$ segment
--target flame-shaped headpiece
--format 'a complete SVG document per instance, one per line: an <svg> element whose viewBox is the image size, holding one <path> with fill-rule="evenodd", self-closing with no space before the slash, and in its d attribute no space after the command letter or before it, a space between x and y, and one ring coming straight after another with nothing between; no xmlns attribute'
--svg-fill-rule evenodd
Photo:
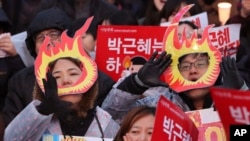
<svg viewBox="0 0 250 141"><path fill-rule="evenodd" d="M95 82L97 78L97 66L95 62L91 59L85 51L83 46L82 43L82 35L85 33L93 19L93 17L89 17L91 18L88 18L84 25L78 30L76 32L73 38L69 37L66 33L66 31L63 32L61 36L61 41L59 42L55 42L51 43L49 37L46 37L45 40L41 46L37 57L35 61L35 73L37 82L41 89L44 91L44 87L42 81L43 78L46 78L46 74L49 69L48 66L50 63L58 59L65 57L69 57L74 58L80 60L83 66L82 67L82 73L80 78L73 86L67 87L58 86L58 94L59 96L71 94L76 94L83 93L89 90Z"/></svg>
<svg viewBox="0 0 250 141"><path fill-rule="evenodd" d="M164 44L164 50L168 52L166 53L172 54L172 57L173 61L171 65L164 74L164 78L167 82L171 88L177 92L180 92L196 88L201 88L208 87L214 84L219 74L220 70L219 64L221 60L221 55L218 49L212 45L209 39L209 34L208 30L213 26L211 25L206 27L203 32L201 39L197 39L197 34L194 32L189 40L186 36L185 32L179 40L177 31L178 27L178 24L183 15L194 5L192 4L184 7L178 12L171 23L168 27L165 33L164 40L163 38ZM184 55L190 54L193 53L208 53L210 59L208 68L206 72L201 78L194 82L195 81L190 81L185 79L181 74L178 68L178 59Z"/></svg>

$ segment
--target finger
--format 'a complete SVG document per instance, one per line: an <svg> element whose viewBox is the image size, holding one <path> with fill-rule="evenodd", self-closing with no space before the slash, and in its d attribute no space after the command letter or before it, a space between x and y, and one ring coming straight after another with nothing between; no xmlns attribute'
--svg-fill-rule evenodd
<svg viewBox="0 0 250 141"><path fill-rule="evenodd" d="M46 99L48 97L47 92L48 94L48 88L47 81L44 79L42 79L43 84L44 88L44 94Z"/></svg>
<svg viewBox="0 0 250 141"><path fill-rule="evenodd" d="M235 58L231 58L231 65L233 70L238 70L236 63L236 62Z"/></svg>
<svg viewBox="0 0 250 141"><path fill-rule="evenodd" d="M168 60L161 66L160 73L162 73L169 67L172 62L172 59Z"/></svg>
<svg viewBox="0 0 250 141"><path fill-rule="evenodd" d="M50 97L53 98L58 98L58 91L56 79L54 78L51 72L47 72L46 76L47 74L47 88L49 92Z"/></svg>
<svg viewBox="0 0 250 141"><path fill-rule="evenodd" d="M171 54L169 54L165 56L164 60L162 60L159 66L160 66L160 68L165 70L168 66L172 63Z"/></svg>
<svg viewBox="0 0 250 141"><path fill-rule="evenodd" d="M223 60L220 64L220 66L222 78L224 78L226 73L223 66Z"/></svg>
<svg viewBox="0 0 250 141"><path fill-rule="evenodd" d="M162 60L164 59L166 55L166 51L163 51L160 55L158 59L155 60L155 63L156 65L161 64Z"/></svg>
<svg viewBox="0 0 250 141"><path fill-rule="evenodd" d="M55 78L53 76L51 72L47 72L47 77L48 83L51 88L57 87L57 83Z"/></svg>
<svg viewBox="0 0 250 141"><path fill-rule="evenodd" d="M222 67L224 72L222 72L226 75L229 69L228 64L227 58L225 57L223 57L222 60Z"/></svg>
<svg viewBox="0 0 250 141"><path fill-rule="evenodd" d="M149 62L155 61L154 60L156 57L158 53L158 51L155 51L148 61Z"/></svg>

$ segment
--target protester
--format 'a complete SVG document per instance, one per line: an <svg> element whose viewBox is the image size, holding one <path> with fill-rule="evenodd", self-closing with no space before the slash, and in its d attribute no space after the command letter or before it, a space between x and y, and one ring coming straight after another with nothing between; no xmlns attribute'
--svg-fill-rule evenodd
<svg viewBox="0 0 250 141"><path fill-rule="evenodd" d="M99 18L99 22L94 16L94 21L93 21L88 29L84 34L82 38L83 38L83 45L85 49L94 60L96 56L96 50L97 46L96 45L97 33L97 29L99 25L138 25L137 19L133 16L130 12L122 10L118 10L117 12L111 15L107 18L105 19L104 17L101 21ZM82 26L86 19L87 18L82 18L75 20L70 27L70 31L69 29L70 34L73 34L74 32L75 31Z"/></svg>
<svg viewBox="0 0 250 141"><path fill-rule="evenodd" d="M5 98L6 98L9 79L16 73L20 70L26 67L21 58L17 52L11 39L10 30L11 23L8 17L2 7L0 9L0 140L2 140L4 132L4 126L2 122L2 110L4 106L4 102Z"/></svg>
<svg viewBox="0 0 250 141"><path fill-rule="evenodd" d="M136 108L135 108L128 112L126 116L124 118L121 124L121 126L115 138L114 137L114 141L135 141L140 140L147 141L151 141L151 137L153 132L154 127L155 115L156 111L155 107L141 106Z"/></svg>
<svg viewBox="0 0 250 141"><path fill-rule="evenodd" d="M147 5L145 15L143 18L139 19L139 24L142 25L159 25L160 15L160 11L161 11L163 7L166 2L165 0L148 0L147 3Z"/></svg>
<svg viewBox="0 0 250 141"><path fill-rule="evenodd" d="M44 35L48 34L47 35L53 38L52 42L60 40L60 35L63 30L69 28L70 24L70 20L65 13L61 10L57 8L50 8L50 9L40 12L34 19L31 23L27 31L27 36L26 43L31 55L36 58L38 52L41 46L41 40L44 40ZM32 66L19 72L11 78L7 96L5 101L5 105L3 111L3 121L6 127L18 114L20 112L33 100L32 94L35 82L34 67ZM105 98L107 94L111 89L114 82L110 77L98 70L98 81L100 85L98 85L98 97L96 103L100 105ZM51 34L51 31L57 31L52 33L61 33L59 34Z"/></svg>
<svg viewBox="0 0 250 141"><path fill-rule="evenodd" d="M104 19L108 19L111 15L115 14L118 10L118 8L114 5L109 3L104 0L61 0L63 1L58 1L58 2L57 6L63 10L65 11L65 12L71 19L73 21L83 18L88 18L89 16L93 16L95 17L93 22L97 22L98 23Z"/></svg>
<svg viewBox="0 0 250 141"><path fill-rule="evenodd" d="M7 94L8 82L11 77L17 72L22 69L26 67L24 63L19 55L16 50L13 42L11 39L11 35L9 31L11 24L9 19L6 14L4 10L0 7L0 112L1 112L3 107L5 98Z"/></svg>
<svg viewBox="0 0 250 141"><path fill-rule="evenodd" d="M10 30L11 34L17 34L21 32L26 31L30 23L37 13L38 13L43 10L56 6L57 2L57 0L35 0L31 1L27 0L2 0L2 6L8 16L13 24Z"/></svg>
<svg viewBox="0 0 250 141"><path fill-rule="evenodd" d="M199 4L196 0L187 0L189 1L183 0L167 0L165 4L160 13L160 19L163 23L163 21L167 22L171 22L174 17L180 9L187 5L192 4L194 4L194 6L186 13L185 14L183 17L188 17L198 14L202 12L201 8Z"/></svg>
<svg viewBox="0 0 250 141"><path fill-rule="evenodd" d="M236 58L237 66L248 87L250 87L250 66L248 65L250 62L250 47L249 49L250 43L250 25L249 27L250 21L250 17L249 19L250 11L250 2L247 0L241 0L240 3L241 7L240 5L239 13L236 15L229 18L226 24L241 24L240 35L240 44L237 51Z"/></svg>
<svg viewBox="0 0 250 141"><path fill-rule="evenodd" d="M212 100L206 97L210 97L209 90L210 87L216 85L223 87L239 89L248 89L246 88L237 68L234 64L235 62L230 58L222 59L221 70L221 75L223 79L221 83L221 77L219 77L219 63L216 64L221 56L218 50L211 52L209 45L205 43L206 47L202 46L201 50L198 48L200 44L191 44L191 42L187 45L195 45L193 49L191 46L189 50L185 48L184 39L197 42L198 40L197 36L191 36L193 40L184 37L178 39L178 35L169 36L169 40L165 42L165 50L172 52L167 55L164 51L158 58L156 53L153 54L146 64L145 63L138 73L134 73L117 83L114 87L116 88L113 93L111 93L103 103L102 107L107 111L118 121L125 115L128 110L133 108L139 101L141 105L152 104L151 106L156 106L160 95L156 95L155 97L145 97L145 102L141 102L142 94L151 87L155 87L162 86L166 88L170 85L170 90L166 89L161 93L178 106L184 111L207 108L213 106ZM188 64L184 66L186 72L178 70L172 71L168 70L168 75L173 74L164 79L170 79L178 81L175 77L181 77L180 83L178 88L172 87L171 83L162 82L160 78L161 74L170 66L173 68L178 68L178 64L184 63ZM208 84L206 83L193 87L193 83L199 80L204 73L206 73L206 77L212 76L208 79L212 82ZM168 28L167 33L173 33L177 34L177 32L172 32L172 30L178 30L178 24L172 24L173 28ZM188 97L192 95L192 91L198 96L198 100L190 98L187 100L184 96ZM208 26L205 32L203 32L204 36L200 39L203 41L208 37ZM176 50L172 48L180 47L184 47L184 50ZM179 90L184 87L183 84L191 84L181 91ZM188 58L191 53L189 60L183 60L187 54ZM199 57L202 56L202 62L194 63L201 58ZM216 66L217 73L211 71L212 67L214 70ZM204 104L206 100L210 102L206 105ZM181 18L181 13L176 18ZM173 56L174 54L174 64L172 63ZM179 42L179 44L176 43L176 38ZM180 74L176 71L180 71L181 76L178 75ZM208 65L210 69L207 71ZM173 42L175 43L173 47ZM214 62L208 60L210 59Z"/></svg>
<svg viewBox="0 0 250 141"><path fill-rule="evenodd" d="M34 93L35 100L34 100L19 114L14 119L7 127L5 131L4 140L11 140L15 139L22 140L37 140L42 139L42 135L47 134L54 134L74 136L85 136L94 137L111 138L115 136L116 132L119 128L118 124L112 120L111 116L96 105L96 99L98 94L97 67L96 63L84 51L81 44L76 45L70 44L70 41L62 37L61 38L67 40L60 43L56 42L52 46L48 38L43 43L35 62L36 81L37 85L35 86ZM66 45L72 45L72 50L65 50L62 52L55 51L67 47ZM79 54L67 53L78 49ZM46 53L49 49L53 54L46 56ZM73 39L81 40L77 34ZM67 36L65 31L62 36ZM24 130L25 127L32 127L25 130ZM25 121L20 124L21 119ZM46 78L42 75L46 73Z"/></svg>
<svg viewBox="0 0 250 141"><path fill-rule="evenodd" d="M196 32L198 38L200 38L202 33L201 34L202 30L197 27L199 26L196 26L193 22L189 21L187 21L183 20L185 21L181 21L179 22L178 31L178 35L179 39L181 39L183 35L184 31L185 33L185 37L189 39L190 39L193 33Z"/></svg>
<svg viewBox="0 0 250 141"><path fill-rule="evenodd" d="M102 26L103 25L129 25L127 26L131 25L135 25L134 26L138 25L138 22L136 18L131 12L123 10L120 10L110 16L108 19L104 19Z"/></svg>
<svg viewBox="0 0 250 141"><path fill-rule="evenodd" d="M101 25L102 21L98 22L95 19L91 24L86 32L86 33L83 34L82 39L84 49L86 50L91 57L91 58L95 60L96 54L96 43L97 33L97 29L98 25ZM72 23L68 31L68 34L71 36L73 36L76 30L77 30L85 23L86 19L87 18L81 18L77 20Z"/></svg>
<svg viewBox="0 0 250 141"><path fill-rule="evenodd" d="M166 97L178 106L184 111L188 110L186 106L178 95L170 90L167 84L160 79L161 76L165 69L172 63L171 54L167 54L164 50L159 56L156 50L151 57L142 67L137 73L133 73L128 76L124 78L119 80L113 87L109 94L102 104L102 108L110 113L115 120L120 123L123 116L127 114L127 112L135 107L143 105L151 106L152 107L156 107L159 99L161 95Z"/></svg>

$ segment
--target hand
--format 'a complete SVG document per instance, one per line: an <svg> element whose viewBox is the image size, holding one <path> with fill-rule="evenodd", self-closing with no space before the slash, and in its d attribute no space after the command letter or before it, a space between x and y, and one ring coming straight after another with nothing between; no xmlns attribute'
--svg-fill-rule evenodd
<svg viewBox="0 0 250 141"><path fill-rule="evenodd" d="M161 81L160 78L161 75L172 62L171 55L166 53L164 50L159 57L160 58L156 58L158 53L157 51L155 52L154 52L150 59L147 61L139 71L135 77L135 81L140 85L145 87L145 86L149 87L162 86L167 86L167 84L166 83ZM141 81L142 83L141 85L140 83ZM139 84L138 82L139 81Z"/></svg>
<svg viewBox="0 0 250 141"><path fill-rule="evenodd" d="M243 78L242 78L238 69L236 65L235 59L228 56L227 57L223 57L222 60L221 65L220 63L221 72L223 80L223 82L222 87L229 88L239 89L243 86L244 82Z"/></svg>
<svg viewBox="0 0 250 141"><path fill-rule="evenodd" d="M44 78L43 81L43 83L45 91L45 94L44 99L41 104L37 106L37 108L38 112L44 115L48 115L54 113L60 112L60 110L62 110L67 109L70 105L71 107L72 103L60 100L58 96L57 83L55 79L52 75L51 72L48 72L47 75L47 82Z"/></svg>
<svg viewBox="0 0 250 141"><path fill-rule="evenodd" d="M0 37L0 49L7 53L9 56L13 56L17 55L17 53L13 43L11 40L11 37L9 33L3 33L5 34L1 34Z"/></svg>

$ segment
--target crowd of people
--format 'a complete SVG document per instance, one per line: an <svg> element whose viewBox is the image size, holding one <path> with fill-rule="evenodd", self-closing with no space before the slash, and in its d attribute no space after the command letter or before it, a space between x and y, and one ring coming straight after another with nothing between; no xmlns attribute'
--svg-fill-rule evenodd
<svg viewBox="0 0 250 141"><path fill-rule="evenodd" d="M112 25L159 26L163 22L171 22L180 9L189 4L195 4L183 17L189 17L204 12L210 13L212 17L208 14L208 22L217 26L222 24L213 22L218 20L218 11L213 5L218 1L198 0L137 0L133 1L121 0L106 1L102 0L27 0L2 0L0 12L0 132L0 140L41 140L44 134L52 134L106 138L112 138L116 141L133 141L137 140L150 141L153 132L157 107L157 103L162 95L181 108L185 112L193 110L198 110L215 107L208 88L215 86L234 89L247 90L250 85L250 70L249 29L250 4L248 0L230 0L233 5L231 15L226 24L241 23L240 38L240 44L235 58L223 56L219 65L220 71L213 86L191 89L178 93L169 87L167 83L162 81L161 77L173 62L173 55L167 51L154 52L149 59L143 62L138 70L130 73L116 81L97 67L98 65L95 61L96 56L102 54L96 54L97 43L98 25ZM206 52L191 52L178 58L178 69L183 78L188 81L196 81L204 75L211 66L211 55ZM28 35L24 41L30 54L35 60L34 65L26 66L16 49L11 36L25 31ZM78 49L79 54L70 53L44 58L46 50L52 51L65 45L71 39L76 39L79 44L72 47ZM183 36L190 39L193 32L199 29L192 21L180 21L178 35L180 40ZM197 36L202 39L202 30ZM184 29L186 34L182 35Z"/></svg>

